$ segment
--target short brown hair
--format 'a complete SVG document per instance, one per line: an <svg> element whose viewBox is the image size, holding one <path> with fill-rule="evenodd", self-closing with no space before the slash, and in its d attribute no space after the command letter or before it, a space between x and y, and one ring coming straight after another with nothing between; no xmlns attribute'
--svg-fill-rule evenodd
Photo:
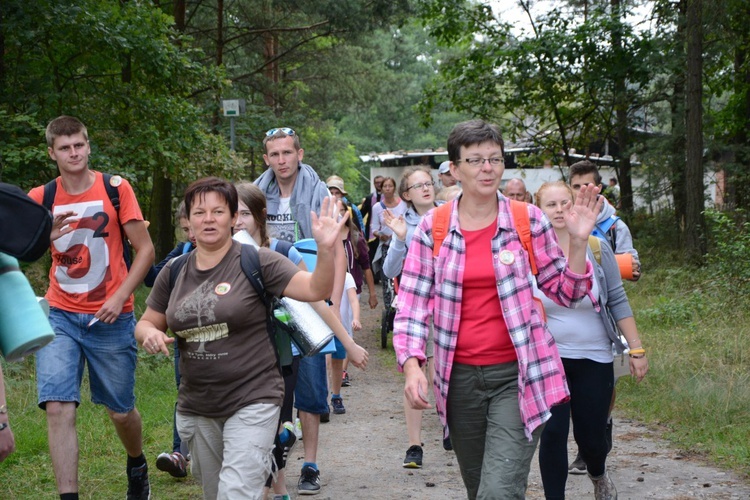
<svg viewBox="0 0 750 500"><path fill-rule="evenodd" d="M598 169L597 165L589 160L582 160L571 165L569 171L569 181L571 181L574 176L582 176L593 173L596 186L599 186L602 182L601 176Z"/></svg>
<svg viewBox="0 0 750 500"><path fill-rule="evenodd" d="M237 191L233 184L223 179L216 177L207 177L195 181L189 185L185 192L184 200L187 215L190 216L192 205L197 199L205 197L206 194L213 192L217 194L227 202L232 218L236 215L238 207L238 198Z"/></svg>
<svg viewBox="0 0 750 500"><path fill-rule="evenodd" d="M461 147L466 147L479 144L486 142L492 142L500 146L501 150L504 155L504 143L500 129L497 125L488 123L479 119L458 123L453 129L448 137L447 146L449 159L454 163L460 159Z"/></svg>
<svg viewBox="0 0 750 500"><path fill-rule="evenodd" d="M62 136L71 136L79 133L83 133L85 139L88 143L88 134L85 125L77 118L70 116L62 115L52 120L46 127L45 136L48 147L53 147L55 138Z"/></svg>

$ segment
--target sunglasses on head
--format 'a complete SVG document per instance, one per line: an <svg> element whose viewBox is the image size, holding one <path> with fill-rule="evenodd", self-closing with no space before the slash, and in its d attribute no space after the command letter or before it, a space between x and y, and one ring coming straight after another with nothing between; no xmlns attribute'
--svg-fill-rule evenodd
<svg viewBox="0 0 750 500"><path fill-rule="evenodd" d="M294 136L296 132L292 129L287 127L281 127L279 128L273 128L267 131L265 135L268 137L272 136L278 132L279 131L280 131L289 136Z"/></svg>

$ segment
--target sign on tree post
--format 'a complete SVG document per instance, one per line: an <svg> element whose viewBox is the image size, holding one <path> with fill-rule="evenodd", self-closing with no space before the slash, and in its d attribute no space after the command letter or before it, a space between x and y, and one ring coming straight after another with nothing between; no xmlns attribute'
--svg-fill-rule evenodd
<svg viewBox="0 0 750 500"><path fill-rule="evenodd" d="M223 100L222 105L224 116L230 117L230 148L233 152L235 149L235 118L245 111L245 99L235 99L233 100Z"/></svg>

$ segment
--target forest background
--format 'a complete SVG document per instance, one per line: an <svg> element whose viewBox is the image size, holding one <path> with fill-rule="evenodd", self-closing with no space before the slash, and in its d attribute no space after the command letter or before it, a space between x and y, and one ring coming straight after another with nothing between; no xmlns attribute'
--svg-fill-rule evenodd
<svg viewBox="0 0 750 500"><path fill-rule="evenodd" d="M750 471L750 351L747 340L750 283L750 227L746 218L750 202L750 6L745 0L562 0L555 2L514 1L514 12L526 17L523 26L490 3L455 0L190 0L34 0L0 0L0 180L29 189L58 175L47 155L43 131L47 122L62 113L77 116L89 127L93 168L127 177L135 188L160 259L174 246L174 209L186 184L204 175L253 180L263 171L262 138L269 127L290 126L300 134L306 159L323 178L335 173L343 177L354 201L370 190L368 171L357 155L375 152L444 147L450 128L460 120L479 117L499 123L508 142L534 146L534 152L521 160L527 166L571 164L570 152L587 153L603 142L612 143L622 195L621 215L630 223L650 281L629 285L639 321L663 356L653 360L650 382L626 405L642 419L671 425L673 439L728 466ZM669 201L656 213L633 207L632 173L652 180L642 198ZM236 120L236 149L229 150L229 121L220 110L223 99L245 99L246 112ZM716 206L705 199L704 172L721 172L722 203ZM28 366L6 368L12 379L31 377ZM34 282L43 291L43 271Z"/></svg>

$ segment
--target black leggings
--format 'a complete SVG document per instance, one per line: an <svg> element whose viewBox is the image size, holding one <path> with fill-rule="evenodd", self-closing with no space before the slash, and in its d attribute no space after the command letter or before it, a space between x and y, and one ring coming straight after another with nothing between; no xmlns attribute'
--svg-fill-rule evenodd
<svg viewBox="0 0 750 500"><path fill-rule="evenodd" d="M571 396L570 402L551 408L552 416L546 424L540 439L539 462L546 499L563 499L565 495L565 486L568 474L568 465L567 444L571 413L574 427L574 437L589 474L595 477L604 474L607 452L607 445L605 437L608 412L614 385L613 364L596 362L591 360L563 358L562 360Z"/></svg>

